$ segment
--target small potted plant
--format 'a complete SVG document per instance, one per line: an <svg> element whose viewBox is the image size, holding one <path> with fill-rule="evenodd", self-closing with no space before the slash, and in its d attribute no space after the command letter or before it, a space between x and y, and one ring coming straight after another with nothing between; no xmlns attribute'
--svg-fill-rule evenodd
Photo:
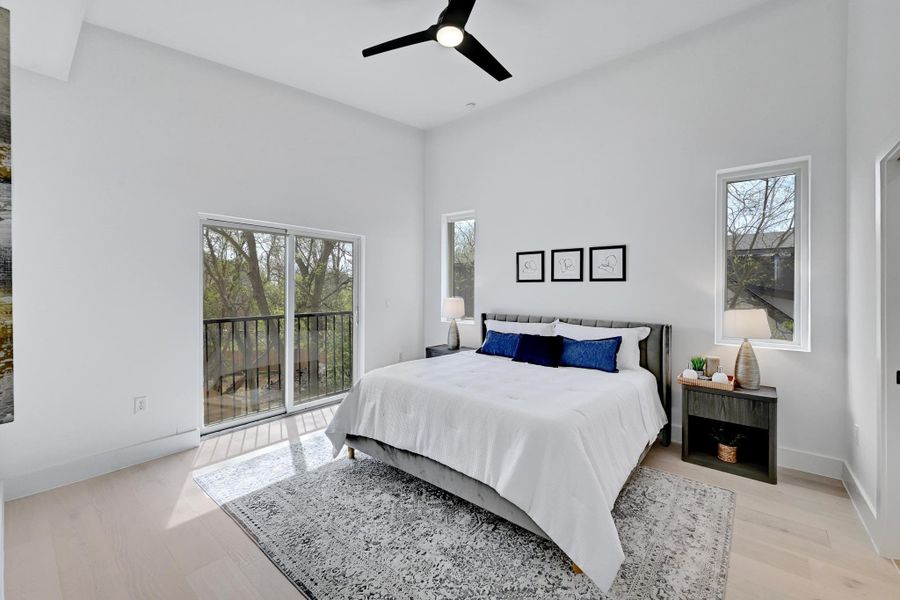
<svg viewBox="0 0 900 600"><path fill-rule="evenodd" d="M698 377L704 377L704 371L706 363L706 358L699 356L695 356L690 359L691 366L697 373Z"/></svg>
<svg viewBox="0 0 900 600"><path fill-rule="evenodd" d="M721 426L713 428L710 432L711 438L718 443L717 457L724 462L733 464L738 462L737 457L738 443L747 438L747 436L732 429Z"/></svg>

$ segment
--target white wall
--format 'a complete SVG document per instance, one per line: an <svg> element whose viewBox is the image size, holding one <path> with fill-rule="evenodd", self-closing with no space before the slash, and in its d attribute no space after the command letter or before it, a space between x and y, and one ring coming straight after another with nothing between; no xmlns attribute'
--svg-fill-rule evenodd
<svg viewBox="0 0 900 600"><path fill-rule="evenodd" d="M812 353L758 350L763 382L778 387L781 463L838 476L845 451L845 357L844 94L845 4L837 0L809 0L769 5L748 15L503 106L429 132L426 145L425 342L441 343L447 328L440 320L440 214L474 208L477 217L476 312L503 311L672 323L674 330L673 361L680 369L692 354L714 353L732 366L737 348L714 346L715 172L719 169L805 155L812 155ZM628 244L628 281L624 283L548 283L515 284L514 252L618 243ZM465 328L463 343L477 343L477 326ZM680 425L680 390L676 390L674 423Z"/></svg>
<svg viewBox="0 0 900 600"><path fill-rule="evenodd" d="M423 134L417 130L166 49L86 25L68 84L14 69L12 90L14 122L16 421L0 429L0 479L6 479L7 497L14 497L78 471L65 465L114 465L119 456L143 457L130 446L182 433L182 443L196 443L199 412L199 265L198 212L209 212L366 235L366 367L370 369L423 353L421 333ZM148 395L150 411L141 417L132 415L132 397ZM51 468L46 477L25 476Z"/></svg>
<svg viewBox="0 0 900 600"><path fill-rule="evenodd" d="M847 115L847 283L849 392L847 423L852 441L852 425L860 426L859 444L849 443L847 464L863 496L857 503L883 551L900 556L900 479L900 466L895 457L889 467L893 473L879 473L878 460L879 426L878 404L879 382L876 325L876 251L875 168L878 161L892 146L900 142L900 71L896 64L900 49L897 25L900 21L900 4L893 0L866 0L848 2ZM893 504L883 494L888 484L887 475L893 475ZM877 526L872 522L873 514L893 505L894 516L879 514ZM896 430L892 429L887 437L888 442L900 445ZM900 448L894 446L887 456L900 457ZM889 525L882 517L893 517L893 526ZM892 409L896 411L896 402L891 402ZM895 416L894 427L900 422ZM891 551L886 545L892 540Z"/></svg>

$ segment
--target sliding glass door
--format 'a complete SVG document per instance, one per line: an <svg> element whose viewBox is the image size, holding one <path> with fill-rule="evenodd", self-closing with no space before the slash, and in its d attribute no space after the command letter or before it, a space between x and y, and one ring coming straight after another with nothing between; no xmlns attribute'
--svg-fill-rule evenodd
<svg viewBox="0 0 900 600"><path fill-rule="evenodd" d="M300 236L295 236L294 256L295 266L294 283L295 316L294 337L294 404L300 404L346 392L353 384L354 280L353 264L354 244L348 241Z"/></svg>
<svg viewBox="0 0 900 600"><path fill-rule="evenodd" d="M205 381L204 424L220 423L285 409L283 369L285 258L287 235L229 227L203 226L203 265L204 369Z"/></svg>
<svg viewBox="0 0 900 600"><path fill-rule="evenodd" d="M355 260L359 251L359 238L311 235L306 231L207 221L202 224L203 262L203 430L212 431L293 410L335 401L352 386L356 374L358 309Z"/></svg>

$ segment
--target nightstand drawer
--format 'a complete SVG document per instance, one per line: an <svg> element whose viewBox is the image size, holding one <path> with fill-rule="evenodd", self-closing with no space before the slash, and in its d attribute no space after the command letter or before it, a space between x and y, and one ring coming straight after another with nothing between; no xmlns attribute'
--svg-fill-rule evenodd
<svg viewBox="0 0 900 600"><path fill-rule="evenodd" d="M768 406L766 402L726 396L694 390L690 390L687 395L687 409L688 415L701 417L736 424L760 428L768 428Z"/></svg>

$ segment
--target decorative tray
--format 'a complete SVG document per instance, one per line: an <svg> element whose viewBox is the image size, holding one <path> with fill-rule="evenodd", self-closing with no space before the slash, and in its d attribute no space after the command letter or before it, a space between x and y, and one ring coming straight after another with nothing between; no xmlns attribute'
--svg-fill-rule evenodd
<svg viewBox="0 0 900 600"><path fill-rule="evenodd" d="M733 376L729 376L729 380L728 383L718 383L710 380L694 379L686 379L679 375L676 380L680 384L689 386L722 390L727 391L734 391L735 387Z"/></svg>

